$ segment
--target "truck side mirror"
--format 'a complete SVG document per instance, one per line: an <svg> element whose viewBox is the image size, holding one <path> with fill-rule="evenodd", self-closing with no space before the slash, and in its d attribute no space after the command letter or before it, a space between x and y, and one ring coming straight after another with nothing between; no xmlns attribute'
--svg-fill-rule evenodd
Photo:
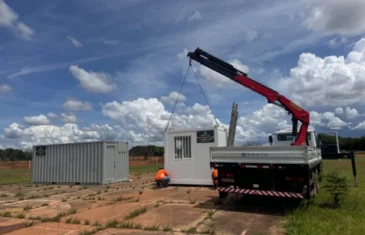
<svg viewBox="0 0 365 235"><path fill-rule="evenodd" d="M274 144L273 143L273 138L270 134L269 139L270 145Z"/></svg>

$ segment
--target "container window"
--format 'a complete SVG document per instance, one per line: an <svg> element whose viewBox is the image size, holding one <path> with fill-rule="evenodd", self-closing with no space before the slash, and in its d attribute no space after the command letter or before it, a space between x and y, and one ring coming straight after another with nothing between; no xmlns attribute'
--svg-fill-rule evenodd
<svg viewBox="0 0 365 235"><path fill-rule="evenodd" d="M191 159L191 137L189 136L177 136L174 138L175 146L175 159Z"/></svg>

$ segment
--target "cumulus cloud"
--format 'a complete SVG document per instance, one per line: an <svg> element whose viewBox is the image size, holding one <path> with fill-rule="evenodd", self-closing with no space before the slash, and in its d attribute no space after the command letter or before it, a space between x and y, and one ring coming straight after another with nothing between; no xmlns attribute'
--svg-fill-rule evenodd
<svg viewBox="0 0 365 235"><path fill-rule="evenodd" d="M76 123L77 121L77 117L75 115L62 113L61 115L63 122L68 123Z"/></svg>
<svg viewBox="0 0 365 235"><path fill-rule="evenodd" d="M320 113L313 111L311 112L310 113L311 122L314 126L315 125L323 127L326 127L332 130L339 130L349 125L349 124L345 122L338 117L337 118L333 112L328 112Z"/></svg>
<svg viewBox="0 0 365 235"><path fill-rule="evenodd" d="M331 39L328 43L330 48L334 48L338 47L343 44L347 42L347 39L344 37L340 38L342 39Z"/></svg>
<svg viewBox="0 0 365 235"><path fill-rule="evenodd" d="M335 113L340 115L344 114L344 112L343 108L339 107L338 106L335 110Z"/></svg>
<svg viewBox="0 0 365 235"><path fill-rule="evenodd" d="M9 86L5 84L1 84L0 87L0 93L6 93L12 91L12 88Z"/></svg>
<svg viewBox="0 0 365 235"><path fill-rule="evenodd" d="M185 102L187 100L185 96L182 94L179 95L179 93L175 91L171 92L168 96L162 96L161 99L162 102L165 103L172 105L174 105L177 99L179 103L180 102Z"/></svg>
<svg viewBox="0 0 365 235"><path fill-rule="evenodd" d="M116 87L116 86L111 80L109 75L105 73L100 72L96 72L90 71L88 72L81 68L76 65L69 66L69 70L74 77L80 81L82 87L90 92L99 93L105 93L113 91Z"/></svg>
<svg viewBox="0 0 365 235"><path fill-rule="evenodd" d="M52 119L57 118L58 118L58 115L55 114L51 112L47 114L47 117Z"/></svg>
<svg viewBox="0 0 365 235"><path fill-rule="evenodd" d="M329 56L321 58L311 53L304 53L300 55L297 66L291 69L289 78L282 78L277 80L274 85L276 88L289 95L291 99L295 100L299 103L308 107L329 106L348 106L356 104L360 104L365 97L364 88L365 90L365 38L357 42L350 53L346 57L342 56Z"/></svg>
<svg viewBox="0 0 365 235"><path fill-rule="evenodd" d="M80 48L78 47L83 47L83 44L78 40L74 37L70 36L67 36L67 38L75 47Z"/></svg>
<svg viewBox="0 0 365 235"><path fill-rule="evenodd" d="M359 116L359 115L358 111L354 108L347 107L345 111L346 115L347 118L349 119L353 119Z"/></svg>
<svg viewBox="0 0 365 235"><path fill-rule="evenodd" d="M140 145L150 144L163 145L163 137L165 129L172 114L166 110L163 103L155 98L146 99L140 98L135 100L119 102L114 101L102 104L102 114L114 121L115 125L106 124L102 125L92 124L90 126L82 128L74 123L78 120L74 115L62 113L61 117L67 123L61 126L51 125L45 125L31 126L25 128L16 123L11 124L9 127L4 129L4 136L9 139L19 140L20 145L24 148L29 147L35 144L62 143L101 140L124 140L129 141L131 146L139 144ZM284 110L272 104L267 104L248 115L243 115L239 117L236 133L235 143L238 145L248 141L265 141L268 135L280 129L286 129L291 127L291 116ZM186 107L173 115L169 127L174 129L185 128L198 128L203 127L210 128L216 125L214 118L208 106L197 103L193 105ZM310 111L311 119L311 125L315 127L322 127L334 130L338 130L349 125L339 118L332 112L327 112L321 113ZM228 129L228 123L223 123L217 118L217 122L222 126ZM359 124L357 128L365 127L365 124Z"/></svg>
<svg viewBox="0 0 365 235"><path fill-rule="evenodd" d="M365 129L365 121L363 121L358 124L353 128L351 129Z"/></svg>
<svg viewBox="0 0 365 235"><path fill-rule="evenodd" d="M304 23L309 29L314 30L324 30L331 33L354 36L355 35L362 35L365 31L365 26L363 23L365 20L365 1L361 0L345 0L347 1L339 0L307 0L310 4L309 10L306 19Z"/></svg>
<svg viewBox="0 0 365 235"><path fill-rule="evenodd" d="M209 81L215 86L220 87L227 84L235 84L235 82L228 78L229 77L224 76L205 66L201 65L200 68L200 72L203 77ZM235 67L237 69L245 73L248 73L249 71L249 67L246 65L242 64L239 60L235 59L227 62L229 63Z"/></svg>
<svg viewBox="0 0 365 235"><path fill-rule="evenodd" d="M12 9L2 0L0 0L0 27L4 27L8 29L23 39L28 40L34 35L34 30L19 20L19 15Z"/></svg>
<svg viewBox="0 0 365 235"><path fill-rule="evenodd" d="M68 99L67 101L63 103L63 107L68 110L73 111L91 111L93 110L92 105L88 102L84 102L74 99Z"/></svg>
<svg viewBox="0 0 365 235"><path fill-rule="evenodd" d="M103 114L120 124L124 129L133 131L131 133L136 140L143 140L148 142L153 141L161 141L163 138L163 134L166 127L171 116L170 112L166 111L162 102L155 98L146 99L140 98L132 101L125 101L120 103L115 101L106 103L102 107ZM207 106L197 104L181 113L173 115L169 127L175 128L198 127L206 127L215 125L214 120L211 115Z"/></svg>
<svg viewBox="0 0 365 235"><path fill-rule="evenodd" d="M9 127L4 129L4 135L6 138L13 139L19 138L21 137L23 133L22 126L16 123L12 123Z"/></svg>
<svg viewBox="0 0 365 235"><path fill-rule="evenodd" d="M24 118L24 122L29 125L46 125L50 124L50 121L45 115L41 114L37 116L25 116Z"/></svg>

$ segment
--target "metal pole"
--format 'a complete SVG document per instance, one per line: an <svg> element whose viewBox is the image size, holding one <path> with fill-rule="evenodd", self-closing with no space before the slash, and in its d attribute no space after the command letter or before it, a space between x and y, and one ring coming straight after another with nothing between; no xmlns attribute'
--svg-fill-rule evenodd
<svg viewBox="0 0 365 235"><path fill-rule="evenodd" d="M351 161L352 165L352 169L354 178L355 187L357 187L357 180L356 178L357 174L356 169L355 156L354 151L351 151L350 154Z"/></svg>

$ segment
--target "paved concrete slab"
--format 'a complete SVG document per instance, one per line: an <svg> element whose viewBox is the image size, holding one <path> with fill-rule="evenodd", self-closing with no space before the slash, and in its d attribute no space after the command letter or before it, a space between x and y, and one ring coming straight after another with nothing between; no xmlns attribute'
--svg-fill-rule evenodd
<svg viewBox="0 0 365 235"><path fill-rule="evenodd" d="M78 235L80 231L89 231L93 229L93 227L91 226L79 225L72 224L54 223L39 223L39 224L26 228L20 229L6 234L9 235L31 235L35 234L60 235Z"/></svg>
<svg viewBox="0 0 365 235"><path fill-rule="evenodd" d="M136 190L132 189L123 189L121 190L104 193L103 192L100 196L104 198L105 198L105 200L111 201L121 197L127 200L132 199L138 196L139 194L140 193Z"/></svg>
<svg viewBox="0 0 365 235"><path fill-rule="evenodd" d="M209 190L204 188L200 188L198 189L194 189L188 190L190 189L184 189L182 193L171 195L173 196L168 196L165 201L170 202L193 203L191 204L199 203L203 203L208 201L212 201L213 204L212 200L218 196L217 192L213 190Z"/></svg>
<svg viewBox="0 0 365 235"><path fill-rule="evenodd" d="M119 202L114 204L108 205L101 207L95 208L64 217L61 220L61 222L65 222L67 219L72 218L76 218L80 219L83 224L83 221L87 220L92 224L96 222L106 223L109 220L115 219L119 220L123 220L125 215L131 210L140 206L141 206L139 202Z"/></svg>
<svg viewBox="0 0 365 235"><path fill-rule="evenodd" d="M238 211L218 210L212 217L213 222L213 226L217 235L222 234L226 235L247 234L264 234L271 230L272 231L279 231L279 228L276 229L275 226L280 223L282 217L274 215L270 215L251 213L247 213L242 211Z"/></svg>
<svg viewBox="0 0 365 235"><path fill-rule="evenodd" d="M0 205L0 210L4 209L13 208L17 208L22 209L26 207L30 207L35 208L43 206L41 205L52 203L59 202L59 200L54 200L46 198L42 198L44 199L34 199L24 200L7 203Z"/></svg>
<svg viewBox="0 0 365 235"><path fill-rule="evenodd" d="M70 208L75 209L79 212L86 211L95 208L103 206L107 204L109 202L104 200L100 200L102 201L97 200L93 201L87 200L83 200L79 199L79 200L68 201L65 203L67 203L72 207Z"/></svg>
<svg viewBox="0 0 365 235"><path fill-rule="evenodd" d="M203 220L207 214L204 209L195 208L191 205L187 204L165 204L146 212L131 220L133 223L140 224L144 227L158 226L161 228L168 227L181 230L185 229L189 229L197 226L199 222Z"/></svg>
<svg viewBox="0 0 365 235"><path fill-rule="evenodd" d="M24 219L8 218L6 218L0 217L0 234L4 234L7 233L20 229L27 227L28 224L32 222L32 221Z"/></svg>
<svg viewBox="0 0 365 235"><path fill-rule="evenodd" d="M180 188L177 189L170 187L166 188L158 189L150 189L148 188L144 189L140 189L142 193L143 194L139 194L139 198L140 202L149 203L161 200L168 200L168 197L176 196L181 195L184 193L183 190L179 189Z"/></svg>
<svg viewBox="0 0 365 235"><path fill-rule="evenodd" d="M71 207L68 203L62 202L54 202L56 203L51 203L47 206L33 209L29 210L26 214L26 218L33 217L39 217L43 218L48 217L48 218L57 216L57 214L63 212L67 212Z"/></svg>
<svg viewBox="0 0 365 235"><path fill-rule="evenodd" d="M148 231L140 230L132 229L134 230L126 229L105 229L107 230L103 230L96 233L95 235L168 235L177 234L172 232L156 231Z"/></svg>

